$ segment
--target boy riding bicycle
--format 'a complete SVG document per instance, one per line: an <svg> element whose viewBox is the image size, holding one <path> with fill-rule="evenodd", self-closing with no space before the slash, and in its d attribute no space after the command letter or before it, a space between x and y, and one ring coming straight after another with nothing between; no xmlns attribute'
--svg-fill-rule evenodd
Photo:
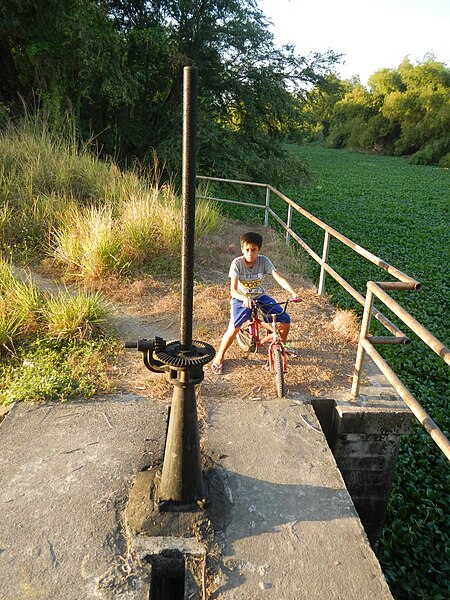
<svg viewBox="0 0 450 600"><path fill-rule="evenodd" d="M286 279L278 273L272 262L265 256L260 254L262 243L262 236L254 232L249 232L241 236L240 240L242 256L236 258L232 261L229 272L231 300L231 316L228 328L223 336L221 343L211 367L214 374L222 374L224 356L243 324L251 319L253 299L257 299L267 313L276 314L281 339L285 343L290 327L290 317L271 297L265 294L262 285L262 279L265 274L271 274L277 283L290 294L293 299L299 297Z"/></svg>

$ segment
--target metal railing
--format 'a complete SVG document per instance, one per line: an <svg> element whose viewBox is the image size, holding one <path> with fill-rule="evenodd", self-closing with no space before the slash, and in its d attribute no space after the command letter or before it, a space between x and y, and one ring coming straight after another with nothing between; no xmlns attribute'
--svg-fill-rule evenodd
<svg viewBox="0 0 450 600"><path fill-rule="evenodd" d="M285 230L286 245L289 245L292 237L320 266L320 274L317 294L325 295L325 281L327 273L345 289L364 308L351 393L354 399L358 398L360 386L362 365L365 352L369 355L446 457L450 461L450 442L438 426L403 384L388 364L375 349L376 344L409 344L410 340L395 324L373 306L374 296L380 301L428 346L450 366L450 350L385 292L388 290L420 290L421 284L415 280L357 244L310 213L270 185L258 183L212 177L197 176L198 180L257 187L265 190L265 200L264 204L219 198L199 194L198 198L212 201L229 203L257 209L264 210L264 225L268 226L270 216ZM333 237L349 248L396 279L398 281L380 282L368 281L366 298L362 295L334 269L330 265L328 261L330 241ZM324 231L322 257L317 254L292 228L293 210ZM287 217L286 222L274 211L270 204L271 193L275 195L287 204ZM385 336L369 336L370 321L373 316L392 334Z"/></svg>

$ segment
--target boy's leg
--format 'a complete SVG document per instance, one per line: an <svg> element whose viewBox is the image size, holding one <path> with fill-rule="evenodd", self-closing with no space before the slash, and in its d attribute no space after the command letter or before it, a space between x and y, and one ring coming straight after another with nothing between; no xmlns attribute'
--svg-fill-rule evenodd
<svg viewBox="0 0 450 600"><path fill-rule="evenodd" d="M234 328L230 322L230 325L223 336L219 349L216 354L213 362L217 365L221 365L223 361L225 353L231 345L241 327Z"/></svg>
<svg viewBox="0 0 450 600"><path fill-rule="evenodd" d="M280 322L278 323L280 335L283 344L286 342L290 328L290 323L286 323Z"/></svg>
<svg viewBox="0 0 450 600"><path fill-rule="evenodd" d="M282 342L285 343L290 329L290 317L288 313L284 311L282 307L271 297L267 295L263 295L260 300L268 313L273 313L277 314L277 321Z"/></svg>
<svg viewBox="0 0 450 600"><path fill-rule="evenodd" d="M231 315L228 328L223 336L219 349L216 354L212 365L220 366L223 362L225 353L231 345L240 329L243 323L251 318L251 309L243 307L241 301L234 298L232 298L230 303L231 307Z"/></svg>

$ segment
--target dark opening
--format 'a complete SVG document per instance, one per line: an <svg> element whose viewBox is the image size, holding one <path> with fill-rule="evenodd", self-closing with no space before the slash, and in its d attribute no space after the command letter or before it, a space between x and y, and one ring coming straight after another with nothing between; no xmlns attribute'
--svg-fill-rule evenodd
<svg viewBox="0 0 450 600"><path fill-rule="evenodd" d="M148 557L148 561L152 564L151 582L150 589L149 600L184 600L185 576L185 564L183 556L179 551L163 551L161 554Z"/></svg>

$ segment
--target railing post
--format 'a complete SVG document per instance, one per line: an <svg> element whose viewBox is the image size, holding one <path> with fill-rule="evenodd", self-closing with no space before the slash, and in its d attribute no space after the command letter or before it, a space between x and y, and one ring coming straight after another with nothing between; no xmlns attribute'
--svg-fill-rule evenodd
<svg viewBox="0 0 450 600"><path fill-rule="evenodd" d="M269 186L266 186L265 211L264 224L265 227L269 226L268 225L269 210L270 202L270 190Z"/></svg>
<svg viewBox="0 0 450 600"><path fill-rule="evenodd" d="M361 326L359 341L353 378L351 393L352 397L355 399L359 396L360 383L363 360L365 352L361 340L366 339L369 331L373 302L373 292L367 288L367 293L365 301L364 310Z"/></svg>
<svg viewBox="0 0 450 600"><path fill-rule="evenodd" d="M324 295L325 287L325 281L326 271L324 267L328 260L329 249L330 241L330 236L329 232L325 229L322 259L318 291L318 295L322 296Z"/></svg>
<svg viewBox="0 0 450 600"><path fill-rule="evenodd" d="M292 207L290 203L288 206L287 225L288 230L286 231L286 245L289 246L290 244L290 239L291 237L289 231L291 229L292 217Z"/></svg>

